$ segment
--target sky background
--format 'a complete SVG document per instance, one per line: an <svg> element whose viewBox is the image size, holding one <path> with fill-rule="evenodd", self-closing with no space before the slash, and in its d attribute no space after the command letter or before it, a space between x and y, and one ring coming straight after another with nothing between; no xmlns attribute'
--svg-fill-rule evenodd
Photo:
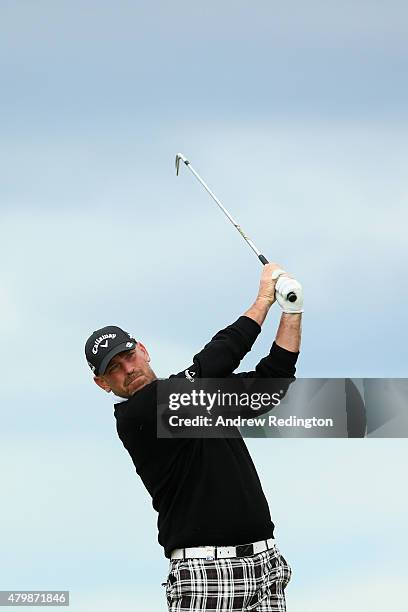
<svg viewBox="0 0 408 612"><path fill-rule="evenodd" d="M84 341L93 330L107 324L119 324L147 345L158 377L180 370L214 333L246 311L257 293L260 263L186 168L175 178L175 153L184 153L263 252L298 277L306 289L303 341L298 367L299 377L407 377L406 354L408 98L408 9L405 2L225 2L215 2L45 1L3 1L0 6L0 242L1 432L0 589L69 589L74 612L106 612L119 604L122 612L138 609L154 612L166 609L163 583L169 564L157 542L156 514L116 433L111 399L94 386L83 355ZM408 498L400 478L408 457L406 440L251 440L246 440L269 500L279 546L295 571L287 592L289 612L345 612L404 610ZM241 369L251 369L269 349L280 316L276 307Z"/></svg>

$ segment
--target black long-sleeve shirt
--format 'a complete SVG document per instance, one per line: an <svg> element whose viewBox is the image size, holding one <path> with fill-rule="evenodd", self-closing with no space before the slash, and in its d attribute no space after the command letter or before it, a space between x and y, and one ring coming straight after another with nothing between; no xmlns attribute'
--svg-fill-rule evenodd
<svg viewBox="0 0 408 612"><path fill-rule="evenodd" d="M234 438L157 438L157 381L153 381L124 402L115 405L114 412L117 422L118 435L131 457L137 471L152 498L152 505L158 513L158 541L164 547L166 558L174 548L207 545L238 545L273 537L274 528L265 496L254 465L242 437ZM218 378L231 376L243 357L251 348L262 328L249 317L242 316L236 322L217 333L201 352L194 356L193 363L187 370L195 372L195 377ZM273 343L270 354L261 360L253 372L244 373L248 376L275 378L293 378L298 353L290 352ZM175 376L186 376L184 371Z"/></svg>

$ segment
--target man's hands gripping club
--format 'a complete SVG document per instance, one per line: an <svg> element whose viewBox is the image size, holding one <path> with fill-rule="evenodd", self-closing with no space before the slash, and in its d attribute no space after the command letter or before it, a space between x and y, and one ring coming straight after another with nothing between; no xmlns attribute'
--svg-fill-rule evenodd
<svg viewBox="0 0 408 612"><path fill-rule="evenodd" d="M303 312L303 292L302 287L298 281L293 278L276 263L269 263L263 267L257 299L264 300L270 306L277 300L284 313L295 314ZM296 301L291 302L286 298L291 292L295 293L297 297Z"/></svg>
<svg viewBox="0 0 408 612"><path fill-rule="evenodd" d="M298 352L300 347L301 331L301 321L303 309L303 294L301 285L287 273L283 270L281 266L275 263L269 263L264 265L262 273L257 297L253 305L243 314L255 321L260 325L262 325L270 308L276 300L283 310L275 340L278 346L292 352ZM290 291L295 291L297 298L295 302L291 302L287 300L287 296Z"/></svg>
<svg viewBox="0 0 408 612"><path fill-rule="evenodd" d="M300 315L303 311L303 293L301 284L293 278L277 263L268 263L263 266L261 280L259 286L258 294L254 303L245 315L249 317L261 325L264 321L269 309L276 300L280 306L285 316L290 315L289 319L294 315ZM296 302L290 302L287 298L288 293L294 291L297 297Z"/></svg>

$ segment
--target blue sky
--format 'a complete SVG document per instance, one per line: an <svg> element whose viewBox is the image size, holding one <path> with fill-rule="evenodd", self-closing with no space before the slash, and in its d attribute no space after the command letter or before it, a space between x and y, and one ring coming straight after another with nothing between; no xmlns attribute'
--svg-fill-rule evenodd
<svg viewBox="0 0 408 612"><path fill-rule="evenodd" d="M181 370L212 334L244 312L256 296L260 267L253 254L186 169L176 179L173 159L179 150L185 154L269 259L279 261L303 282L306 300L302 351L298 366L298 376L406 377L406 223L408 139L407 94L407 8L405 2L296 2L284 5L273 2L168 3L45 1L3 2L0 9L0 57L2 137L0 143L0 209L2 280L0 287L0 330L2 341L1 457L3 550L0 560L1 588L70 588L74 611L112 610L112 601L119 596L123 612L139 605L150 612L166 608L160 584L168 566L156 541L156 516L115 431L110 399L93 386L83 355L83 342L92 330L106 324L120 324L148 346L158 376ZM281 548L297 570L288 593L292 610L349 610L380 610L383 594L373 585L384 584L396 610L401 608L407 498L398 473L408 456L405 440L252 440L247 441L269 500ZM279 316L276 308L242 369L249 369L270 349ZM344 580L354 597L345 604Z"/></svg>

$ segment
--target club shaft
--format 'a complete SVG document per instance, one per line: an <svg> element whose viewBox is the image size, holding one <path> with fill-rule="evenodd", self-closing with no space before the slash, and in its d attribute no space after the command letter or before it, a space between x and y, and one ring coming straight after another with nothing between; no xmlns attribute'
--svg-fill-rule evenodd
<svg viewBox="0 0 408 612"><path fill-rule="evenodd" d="M269 263L253 242L245 233L238 223L234 219L216 196L205 182L195 170L192 166L190 162L187 163L185 162L186 165L205 189L234 226L255 253L262 263Z"/></svg>
<svg viewBox="0 0 408 612"><path fill-rule="evenodd" d="M190 170L205 189L234 226L257 256L263 265L265 265L269 263L265 256L258 249L253 242L245 233L239 225L233 218L217 197L212 191L201 177L195 170L187 159L181 154L177 154L176 159L176 171L178 176L180 160L184 162L184 163ZM286 297L291 302L296 301L297 298L295 293L292 290Z"/></svg>

